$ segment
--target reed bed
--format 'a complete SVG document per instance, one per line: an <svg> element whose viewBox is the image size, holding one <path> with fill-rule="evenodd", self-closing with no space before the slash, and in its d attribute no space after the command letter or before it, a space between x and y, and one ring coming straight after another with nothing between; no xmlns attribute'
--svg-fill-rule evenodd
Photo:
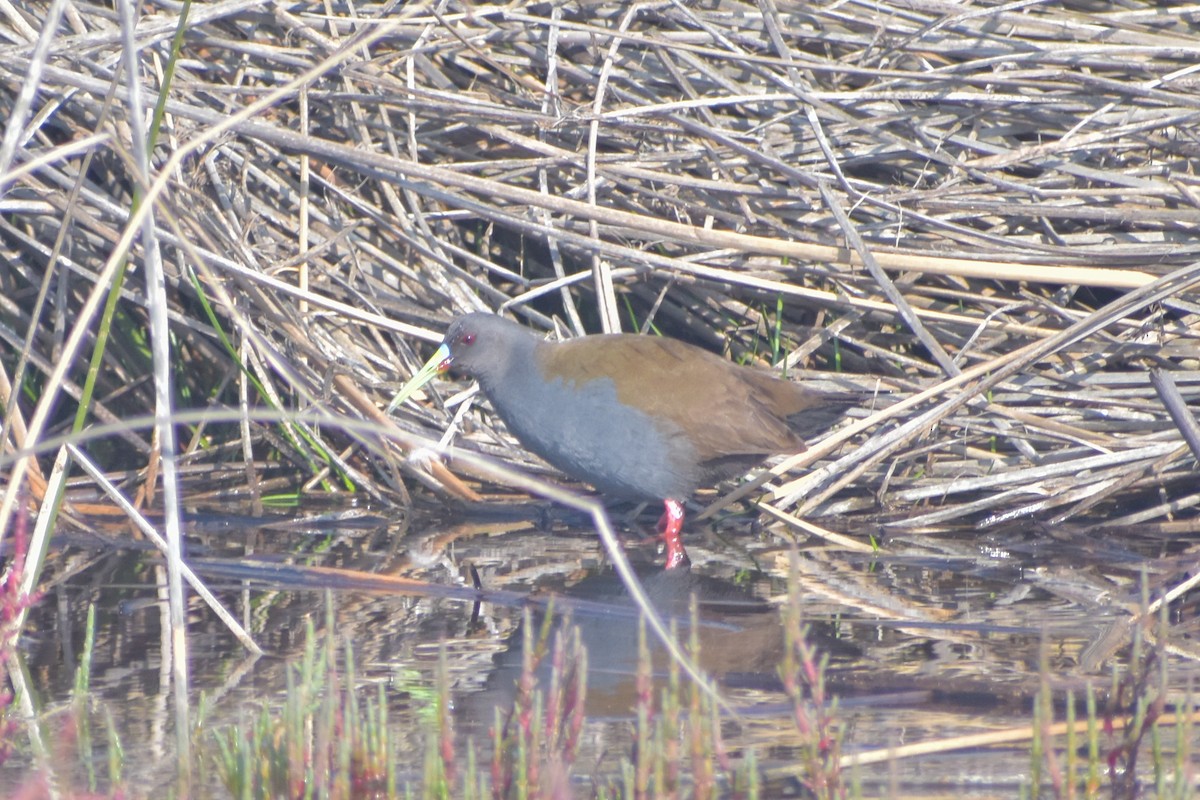
<svg viewBox="0 0 1200 800"><path fill-rule="evenodd" d="M1031 6L710 4L262 4L235 0L192 6L150 1L136 22L137 71L147 110L159 99L146 176L132 144L120 23L110 8L42 2L3 6L0 96L8 123L0 159L0 275L9 447L34 447L67 429L97 325L97 299L128 259L107 347L100 358L90 420L111 424L109 469L134 468L153 478L151 430L120 421L154 413L146 347L145 235L129 243L131 211L145 195L166 271L177 409L204 410L182 445L185 468L202 472L207 490L265 493L301 479L364 492L385 503L408 502L391 460L357 458L342 425L274 427L253 412L317 408L331 416L392 424L375 414L453 313L502 309L559 336L618 329L668 332L826 384L879 390L864 418L836 443L784 462L760 495L785 519L881 519L905 528L1076 518L1194 530L1195 459L1178 430L1200 391L1196 343L1200 198L1195 9L1144 3ZM398 429L436 435L447 419L437 403L397 411ZM516 466L529 466L501 431L477 445ZM58 406L31 442L22 430L41 402Z"/></svg>
<svg viewBox="0 0 1200 800"><path fill-rule="evenodd" d="M1195 531L1195 455L1184 436L1200 393L1198 347L1200 101L1196 9L1147 3L962 6L921 1L888 8L877 4L379 4L215 2L192 6L149 0L124 41L120 17L105 5L0 4L0 105L8 122L0 153L0 331L4 344L7 461L30 468L36 496L48 463L13 461L19 447L48 456L72 425L88 357L103 336L88 413L95 459L152 498L156 479L150 346L149 252L162 253L183 478L196 499L246 492L258 500L289 487L367 493L376 503L407 505L403 458L388 458L374 432L406 447L447 427L440 399L379 413L453 313L498 309L562 336L617 329L667 332L826 386L876 391L855 422L736 493L757 498L779 518L854 529L863 520L916 531L1033 519ZM477 425L474 446L514 467L534 467L502 431ZM145 152L134 146L130 104L150 121ZM126 64L136 64L140 100L132 94Z"/></svg>

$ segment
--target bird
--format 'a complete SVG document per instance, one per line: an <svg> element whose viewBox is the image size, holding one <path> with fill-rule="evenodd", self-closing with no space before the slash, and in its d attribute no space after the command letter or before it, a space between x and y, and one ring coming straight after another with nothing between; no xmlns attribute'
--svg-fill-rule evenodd
<svg viewBox="0 0 1200 800"><path fill-rule="evenodd" d="M770 456L805 451L805 439L827 430L859 399L855 393L827 393L776 377L763 369L739 365L697 346L673 338L625 333L587 335L559 342L548 341L510 319L478 311L454 318L433 356L398 393L394 407L438 374L451 371L474 378L493 408L522 446L572 478L588 483L607 496L638 501L661 501L665 509L658 526L665 542L666 569L690 564L681 538L685 502L698 489L747 472Z"/></svg>

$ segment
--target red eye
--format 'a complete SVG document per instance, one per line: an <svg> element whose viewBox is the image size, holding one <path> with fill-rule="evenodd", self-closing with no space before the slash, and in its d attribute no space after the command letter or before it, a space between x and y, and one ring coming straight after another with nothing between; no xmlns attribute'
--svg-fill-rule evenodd
<svg viewBox="0 0 1200 800"><path fill-rule="evenodd" d="M460 343L468 346L473 344L476 337L474 333L464 333L460 338Z"/></svg>

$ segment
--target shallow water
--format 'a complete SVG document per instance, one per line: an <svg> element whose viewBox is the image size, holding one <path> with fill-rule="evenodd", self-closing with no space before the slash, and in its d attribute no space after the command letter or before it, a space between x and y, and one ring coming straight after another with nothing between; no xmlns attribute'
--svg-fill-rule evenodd
<svg viewBox="0 0 1200 800"><path fill-rule="evenodd" d="M1194 541L1164 542L1130 532L1040 531L1028 525L985 534L972 530L886 537L878 554L865 555L808 543L795 550L740 516L687 532L692 571L663 573L657 552L629 533L629 554L659 610L686 618L687 597L699 595L702 663L745 717L723 731L732 752L751 747L768 770L796 762L798 741L775 671L784 647L778 607L786 593L788 571L795 569L813 642L830 657L829 683L846 721L845 753L1027 725L1044 658L1053 686L1081 691L1088 682L1105 691L1128 647L1085 667L1085 651L1136 605L1144 569L1151 587L1173 584L1196 559ZM590 661L588 721L576 772L612 770L630 752L637 634L636 618L591 531L548 520L542 505L495 505L490 513L403 523L365 513L300 515L267 519L193 513L188 556L269 655L252 660L193 594L188 615L193 692L207 697L209 728L250 719L263 704L283 696L287 668L303 651L307 623L325 628L325 586L331 586L336 637L354 644L361 685L387 685L392 735L413 760L399 771L415 780L421 771L421 695L432 685L442 647L447 651L459 742L486 743L495 705L508 705L521 658L522 597L535 596L535 619L552 593L580 626ZM109 712L124 745L129 784L144 788L171 778L163 769L173 744L168 676L160 658L164 612L155 588L163 573L155 554L95 541L63 541L54 562L53 583L33 612L24 645L30 681L51 729L63 731L89 604L97 609L96 641L90 674L95 707ZM981 797L1013 795L1030 770L1027 743L858 767L864 785ZM372 589L342 574L313 577L314 566L425 580L440 590ZM19 785L33 760L23 745L0 769L0 789ZM1171 683L1179 691L1200 677L1196 659L1172 658ZM1173 618L1181 630L1197 631L1195 600ZM473 572L490 596L481 604L469 600Z"/></svg>

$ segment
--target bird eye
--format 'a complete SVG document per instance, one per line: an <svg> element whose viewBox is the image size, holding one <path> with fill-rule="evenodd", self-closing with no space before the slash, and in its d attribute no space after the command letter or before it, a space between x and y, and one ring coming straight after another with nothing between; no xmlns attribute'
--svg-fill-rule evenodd
<svg viewBox="0 0 1200 800"><path fill-rule="evenodd" d="M468 346L473 344L476 337L474 333L464 333L460 338L460 343Z"/></svg>

